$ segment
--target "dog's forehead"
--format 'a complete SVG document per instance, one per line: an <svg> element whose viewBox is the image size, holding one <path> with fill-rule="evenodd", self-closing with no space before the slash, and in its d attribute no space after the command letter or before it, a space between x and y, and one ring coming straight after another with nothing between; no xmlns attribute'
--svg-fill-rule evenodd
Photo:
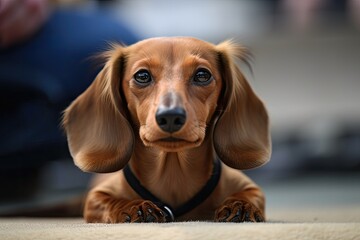
<svg viewBox="0 0 360 240"><path fill-rule="evenodd" d="M167 48L175 47L191 49L192 48L206 48L211 49L215 45L195 38L189 37L161 37L157 38L150 38L139 42L133 45L139 48L143 48L147 49L158 48L158 47Z"/></svg>
<svg viewBox="0 0 360 240"><path fill-rule="evenodd" d="M200 56L204 58L213 58L215 51L215 46L212 44L195 38L185 37L165 37L161 38L153 38L144 40L137 43L129 47L130 53L133 57L138 58L146 57L144 58L158 57L163 58L171 56L175 58L180 58L185 57L189 55L195 55Z"/></svg>

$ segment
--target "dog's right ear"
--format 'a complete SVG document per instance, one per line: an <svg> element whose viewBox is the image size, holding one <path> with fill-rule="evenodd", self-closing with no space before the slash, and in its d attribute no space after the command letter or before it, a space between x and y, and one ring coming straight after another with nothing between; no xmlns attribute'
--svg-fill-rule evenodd
<svg viewBox="0 0 360 240"><path fill-rule="evenodd" d="M230 167L242 170L257 167L262 165L269 161L271 154L271 140L268 114L264 104L261 100L255 93L241 71L237 60L246 60L246 50L245 48L230 41L225 41L217 46L219 57L220 69L223 75L224 89L224 96L221 100L224 109L217 122L214 131L214 145L216 152L222 161Z"/></svg>
<svg viewBox="0 0 360 240"><path fill-rule="evenodd" d="M132 129L128 121L125 116L125 106L120 94L121 79L124 66L124 47L116 45L113 49L105 53L107 60L105 66L85 92L80 95L64 112L63 119L63 126L67 135L68 143L70 151L76 165L84 171L101 173L118 171L125 166L129 160L133 151L134 139Z"/></svg>

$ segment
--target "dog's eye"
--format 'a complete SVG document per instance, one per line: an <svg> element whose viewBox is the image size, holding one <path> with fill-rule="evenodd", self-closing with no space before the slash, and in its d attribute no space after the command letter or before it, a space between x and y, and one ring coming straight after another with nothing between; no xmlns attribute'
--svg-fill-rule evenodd
<svg viewBox="0 0 360 240"><path fill-rule="evenodd" d="M193 78L193 81L197 84L201 85L205 85L209 83L212 79L212 75L211 74L208 70L204 69L198 69Z"/></svg>
<svg viewBox="0 0 360 240"><path fill-rule="evenodd" d="M152 82L152 78L150 73L146 70L140 70L134 74L134 78L137 83L143 86L145 86L151 83Z"/></svg>

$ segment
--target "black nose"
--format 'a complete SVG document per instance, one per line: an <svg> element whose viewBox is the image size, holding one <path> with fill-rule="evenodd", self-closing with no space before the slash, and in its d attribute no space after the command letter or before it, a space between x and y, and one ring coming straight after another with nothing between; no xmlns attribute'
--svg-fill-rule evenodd
<svg viewBox="0 0 360 240"><path fill-rule="evenodd" d="M171 108L159 107L156 113L156 121L159 127L164 131L170 133L176 132L176 131L180 130L185 123L186 119L186 113L184 109L183 108L177 107Z"/></svg>

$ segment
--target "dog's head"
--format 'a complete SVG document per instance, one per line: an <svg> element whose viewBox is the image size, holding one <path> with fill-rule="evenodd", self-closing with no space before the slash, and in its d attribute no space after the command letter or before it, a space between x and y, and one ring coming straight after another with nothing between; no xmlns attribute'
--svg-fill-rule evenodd
<svg viewBox="0 0 360 240"><path fill-rule="evenodd" d="M237 64L237 60L244 60L247 55L246 49L229 41L216 45L192 38L156 38L143 41L128 47L116 46L104 54L107 60L104 67L90 87L65 110L63 124L67 134L70 151L77 166L85 171L98 172L111 172L123 168L129 160L137 143L150 147L154 147L166 152L176 152L198 147L203 143L205 138L211 138L214 149L223 162L233 168L246 169L261 165L269 159L271 152L268 117L266 110L262 102L255 94L241 72Z"/></svg>

